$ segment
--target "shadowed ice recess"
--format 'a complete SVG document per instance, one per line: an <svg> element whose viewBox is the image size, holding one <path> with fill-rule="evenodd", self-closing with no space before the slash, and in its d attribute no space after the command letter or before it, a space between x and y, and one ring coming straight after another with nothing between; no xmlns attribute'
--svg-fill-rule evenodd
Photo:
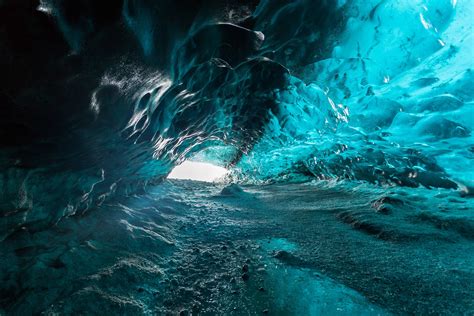
<svg viewBox="0 0 474 316"><path fill-rule="evenodd" d="M474 223L473 207L474 173L473 3L469 0L160 0L0 0L0 315L47 314L168 314L379 315L394 314L471 315L474 311ZM219 184L175 179L218 180Z"/></svg>

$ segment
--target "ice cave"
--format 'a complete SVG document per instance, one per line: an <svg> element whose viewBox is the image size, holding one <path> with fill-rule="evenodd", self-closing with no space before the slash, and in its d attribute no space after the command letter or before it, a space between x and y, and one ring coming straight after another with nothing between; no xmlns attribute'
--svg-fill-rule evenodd
<svg viewBox="0 0 474 316"><path fill-rule="evenodd" d="M0 0L0 316L22 315L474 315L474 0Z"/></svg>

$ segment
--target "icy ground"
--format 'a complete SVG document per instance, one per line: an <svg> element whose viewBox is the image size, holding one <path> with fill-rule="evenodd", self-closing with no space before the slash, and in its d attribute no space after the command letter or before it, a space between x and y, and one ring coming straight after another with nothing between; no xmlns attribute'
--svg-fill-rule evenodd
<svg viewBox="0 0 474 316"><path fill-rule="evenodd" d="M326 183L247 186L209 184L189 181L172 180L155 187L144 195L113 201L84 213L64 218L56 226L39 231L21 231L0 243L0 315L55 314L70 314L247 315L347 315L434 314L472 315L474 311L474 228L472 213L472 200L460 197L456 192L413 189L408 194L400 188L389 189Z"/></svg>

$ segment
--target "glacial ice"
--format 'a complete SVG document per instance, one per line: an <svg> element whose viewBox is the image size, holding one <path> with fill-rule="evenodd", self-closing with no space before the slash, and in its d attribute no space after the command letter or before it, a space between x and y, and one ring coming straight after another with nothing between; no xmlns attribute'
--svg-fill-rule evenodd
<svg viewBox="0 0 474 316"><path fill-rule="evenodd" d="M180 313L180 308L215 313L241 306L240 314L253 314L257 308L286 313L291 305L302 314L322 314L336 310L342 314L359 311L432 314L461 313L472 308L473 261L462 254L472 251L473 225L474 155L473 23L474 7L470 0L308 0L182 1L123 0L111 1L77 0L0 0L0 246L0 314L100 312L99 305L90 306L90 301L100 301L116 313ZM186 161L209 163L229 169L228 186L165 180L174 167ZM263 265L274 265L274 269L256 274L274 286L274 292L253 293L239 281L228 286L229 271L249 258ZM266 246L275 245L282 248L295 244L286 257L274 257ZM284 292L304 299L300 305L285 301ZM283 287L292 279L306 279L299 288ZM318 303L308 303L313 293L328 294ZM387 270L400 262L405 271ZM221 288L239 293L219 296ZM228 257L222 251L224 246L235 253ZM403 283L409 277L417 289ZM193 268L199 277L188 275ZM55 285L44 289L50 279ZM319 304L332 301L326 309ZM257 285L251 275L248 284ZM193 285L180 283L192 279Z"/></svg>
<svg viewBox="0 0 474 316"><path fill-rule="evenodd" d="M2 50L11 57L2 59L2 105L2 185L3 195L15 205L2 205L3 213L19 214L8 222L3 238L23 224L52 222L101 202L108 196L133 192L165 177L175 165L190 158L232 168L234 181L254 182L303 181L314 179L338 179L361 180L384 185L456 189L470 195L473 187L472 140L473 118L472 59L472 7L468 1L305 1L265 1L223 5L220 1L212 1L204 7L190 1L158 3L128 0L107 5L85 0L76 2L41 0L34 12L29 2L6 1L2 6L3 29L12 36L2 38ZM30 210L34 203L36 210L28 213L27 219L10 208Z"/></svg>

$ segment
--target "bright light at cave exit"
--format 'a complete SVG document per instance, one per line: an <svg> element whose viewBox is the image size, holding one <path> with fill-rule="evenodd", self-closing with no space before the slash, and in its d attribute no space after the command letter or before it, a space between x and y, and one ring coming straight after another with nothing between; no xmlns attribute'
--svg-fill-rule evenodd
<svg viewBox="0 0 474 316"><path fill-rule="evenodd" d="M227 169L207 163L189 161L185 161L180 165L176 166L168 176L169 179L183 179L194 180L199 181L212 182L225 175L228 171Z"/></svg>

